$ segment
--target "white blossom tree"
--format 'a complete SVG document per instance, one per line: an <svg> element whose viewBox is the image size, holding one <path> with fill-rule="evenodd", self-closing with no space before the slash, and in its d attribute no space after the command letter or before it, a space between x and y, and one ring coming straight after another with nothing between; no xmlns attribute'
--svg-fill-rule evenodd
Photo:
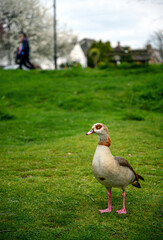
<svg viewBox="0 0 163 240"><path fill-rule="evenodd" d="M69 30L66 25L62 25L61 27L58 23L57 37L58 47L58 57L68 57L69 54L75 44L76 42L77 44L77 36L73 34L72 30Z"/></svg>
<svg viewBox="0 0 163 240"><path fill-rule="evenodd" d="M40 5L40 0L0 0L0 49L7 49L8 55L8 60L11 64L14 60L16 49L20 44L19 40L20 38L21 32L25 32L29 40L31 49L31 55L32 59L40 59L40 57L46 59L53 61L53 45L54 47L53 38L53 16L47 12L46 8ZM58 28L57 32L58 38L58 56L64 57L69 54L69 53L77 39L77 38L71 31L64 28Z"/></svg>

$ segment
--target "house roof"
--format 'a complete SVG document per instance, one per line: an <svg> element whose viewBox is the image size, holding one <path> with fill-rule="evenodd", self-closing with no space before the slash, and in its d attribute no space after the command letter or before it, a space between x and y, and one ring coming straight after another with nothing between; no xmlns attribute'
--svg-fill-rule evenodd
<svg viewBox="0 0 163 240"><path fill-rule="evenodd" d="M119 56L119 59L122 61L127 61L131 62L133 61L140 62L138 61L143 62L147 62L151 59L151 55L148 51L148 49L143 49L129 50L125 51L124 49L122 50L114 49L114 51L110 52L107 53L107 56L111 57L114 62L115 60L115 56Z"/></svg>
<svg viewBox="0 0 163 240"><path fill-rule="evenodd" d="M84 38L86 39L81 39L83 40L79 41L79 43L85 55L86 56L92 44L95 40L91 39Z"/></svg>
<svg viewBox="0 0 163 240"><path fill-rule="evenodd" d="M119 42L118 40L117 45L113 50L117 52L123 51L124 50L122 46L121 45L120 40Z"/></svg>

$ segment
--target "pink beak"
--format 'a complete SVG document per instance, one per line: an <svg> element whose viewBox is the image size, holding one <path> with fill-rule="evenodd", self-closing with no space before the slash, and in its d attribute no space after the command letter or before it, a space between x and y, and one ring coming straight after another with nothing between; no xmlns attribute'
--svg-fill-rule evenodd
<svg viewBox="0 0 163 240"><path fill-rule="evenodd" d="M90 131L86 133L86 135L90 135L94 133L95 133L94 130L95 129L91 129Z"/></svg>

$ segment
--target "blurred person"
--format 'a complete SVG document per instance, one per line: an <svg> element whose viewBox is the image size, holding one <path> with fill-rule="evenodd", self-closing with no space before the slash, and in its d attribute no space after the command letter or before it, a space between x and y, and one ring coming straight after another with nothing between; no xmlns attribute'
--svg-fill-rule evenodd
<svg viewBox="0 0 163 240"><path fill-rule="evenodd" d="M20 40L21 43L19 49L18 47L17 53L16 60L19 60L19 68L22 69L22 65L24 65L28 68L30 69L34 69L34 67L32 63L31 63L29 58L30 52L29 41L28 43L27 37L25 33L22 33Z"/></svg>

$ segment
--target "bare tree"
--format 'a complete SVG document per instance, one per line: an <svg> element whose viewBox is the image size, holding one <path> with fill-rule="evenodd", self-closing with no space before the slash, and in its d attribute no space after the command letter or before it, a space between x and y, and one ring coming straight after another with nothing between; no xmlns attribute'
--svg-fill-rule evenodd
<svg viewBox="0 0 163 240"><path fill-rule="evenodd" d="M155 48L157 49L161 58L161 59L163 63L163 30L158 30L157 32L156 30L152 36L151 35L150 42L154 47Z"/></svg>

